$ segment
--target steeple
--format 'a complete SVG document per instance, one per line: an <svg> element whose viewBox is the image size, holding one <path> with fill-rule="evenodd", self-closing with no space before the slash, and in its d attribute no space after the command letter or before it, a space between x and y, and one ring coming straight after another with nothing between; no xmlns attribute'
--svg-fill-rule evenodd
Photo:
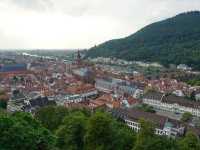
<svg viewBox="0 0 200 150"><path fill-rule="evenodd" d="M76 62L77 61L76 63L79 65L81 64L81 58L80 51L78 49L77 56Z"/></svg>

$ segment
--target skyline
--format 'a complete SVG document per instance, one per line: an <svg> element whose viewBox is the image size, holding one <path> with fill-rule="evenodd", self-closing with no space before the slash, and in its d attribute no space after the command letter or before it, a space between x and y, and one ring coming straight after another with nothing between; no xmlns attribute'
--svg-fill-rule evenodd
<svg viewBox="0 0 200 150"><path fill-rule="evenodd" d="M165 19L176 15L180 13L195 10L200 10L200 0L130 0L125 0L117 3L113 0L78 0L74 1L70 0L67 1L63 0L58 1L54 0L29 0L27 3L27 0L1 0L0 5L0 20L1 18L0 30L0 49L66 49L89 48L111 39L120 38L130 35L147 25L151 23Z"/></svg>

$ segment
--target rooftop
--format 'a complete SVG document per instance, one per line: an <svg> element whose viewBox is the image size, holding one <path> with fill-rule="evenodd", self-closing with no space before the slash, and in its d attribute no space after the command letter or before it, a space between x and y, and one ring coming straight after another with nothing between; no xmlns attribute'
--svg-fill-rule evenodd
<svg viewBox="0 0 200 150"><path fill-rule="evenodd" d="M70 94L79 94L92 91L95 90L94 86L90 84L86 84L80 83L81 84L72 85L65 89L66 92Z"/></svg>
<svg viewBox="0 0 200 150"><path fill-rule="evenodd" d="M115 109L113 112L113 114L117 117L119 117L123 119L129 119L133 121L140 121L138 120L142 118L149 121L153 123L155 123L156 126L160 128L164 128L166 124L166 122L170 122L170 126L180 126L180 123L178 121L170 119L166 117L151 113L140 111L142 110L130 109Z"/></svg>
<svg viewBox="0 0 200 150"><path fill-rule="evenodd" d="M176 96L171 94L165 94L157 92L148 92L150 93L146 93L143 98L150 99L152 99L164 102L164 103L177 104L181 105L182 106L196 108L200 108L200 102L192 101L183 97Z"/></svg>

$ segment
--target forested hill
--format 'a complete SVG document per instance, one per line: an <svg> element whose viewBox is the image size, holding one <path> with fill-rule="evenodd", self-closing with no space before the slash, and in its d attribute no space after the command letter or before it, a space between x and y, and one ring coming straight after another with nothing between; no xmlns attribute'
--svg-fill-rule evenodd
<svg viewBox="0 0 200 150"><path fill-rule="evenodd" d="M154 23L147 26L135 33L125 38L113 40L104 43L89 49L86 56L89 57L96 57L100 56L109 57L115 57L124 59L129 60L146 61L153 62L159 62L164 65L173 64L179 64L183 63L191 66L195 69L200 69L200 11L194 11L180 14L172 18L166 19L166 20Z"/></svg>

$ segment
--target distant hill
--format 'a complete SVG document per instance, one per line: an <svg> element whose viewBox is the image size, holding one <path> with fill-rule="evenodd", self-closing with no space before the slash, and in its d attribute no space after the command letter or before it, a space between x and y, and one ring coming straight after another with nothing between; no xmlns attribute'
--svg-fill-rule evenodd
<svg viewBox="0 0 200 150"><path fill-rule="evenodd" d="M146 61L151 62L158 62L166 66L170 64L187 64L195 69L200 69L200 11L194 11L180 14L172 18L167 19L163 21L157 22L149 25L143 28L137 32L127 37L120 39L111 40L99 45L89 49L86 56L89 57L96 57L100 56L109 57L115 57L124 59L129 60Z"/></svg>

